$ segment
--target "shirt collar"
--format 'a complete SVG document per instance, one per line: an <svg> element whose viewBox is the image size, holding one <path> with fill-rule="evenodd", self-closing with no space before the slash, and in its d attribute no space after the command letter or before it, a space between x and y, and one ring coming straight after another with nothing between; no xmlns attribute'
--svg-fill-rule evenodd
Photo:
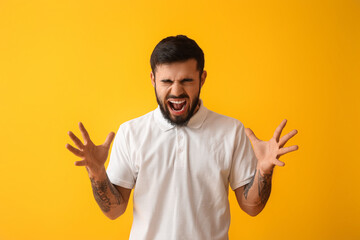
<svg viewBox="0 0 360 240"><path fill-rule="evenodd" d="M202 100L200 99L199 98L200 104L200 106L198 110L190 119L185 127L195 128L200 128L205 120L208 110L203 104ZM175 126L170 123L167 119L165 119L161 111L159 106L155 109L154 114L154 116L155 120L160 128L164 131L167 131L175 127Z"/></svg>

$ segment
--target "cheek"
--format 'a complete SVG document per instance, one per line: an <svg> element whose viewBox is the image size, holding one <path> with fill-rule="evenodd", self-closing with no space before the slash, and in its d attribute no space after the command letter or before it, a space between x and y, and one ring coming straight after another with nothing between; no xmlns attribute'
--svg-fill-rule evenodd
<svg viewBox="0 0 360 240"><path fill-rule="evenodd" d="M189 96L193 99L197 97L199 93L199 87L193 87L189 89L188 90L187 92Z"/></svg>
<svg viewBox="0 0 360 240"><path fill-rule="evenodd" d="M158 88L157 86L156 91L158 98L160 98L162 101L166 96L166 89L159 87Z"/></svg>

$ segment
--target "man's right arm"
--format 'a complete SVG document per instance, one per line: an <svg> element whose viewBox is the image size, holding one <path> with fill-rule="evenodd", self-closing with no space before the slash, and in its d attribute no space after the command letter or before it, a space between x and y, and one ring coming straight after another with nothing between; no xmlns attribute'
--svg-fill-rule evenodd
<svg viewBox="0 0 360 240"><path fill-rule="evenodd" d="M66 148L74 154L82 159L81 161L76 161L75 166L85 166L90 178L94 196L99 206L105 215L111 219L114 220L125 212L131 191L131 189L124 188L119 186L113 185L108 178L104 165L107 159L110 145L115 135L112 131L102 145L95 145L91 140L87 131L80 121L79 127L83 137L84 143L70 131L68 133L70 137L78 148L73 147L69 144L66 144Z"/></svg>

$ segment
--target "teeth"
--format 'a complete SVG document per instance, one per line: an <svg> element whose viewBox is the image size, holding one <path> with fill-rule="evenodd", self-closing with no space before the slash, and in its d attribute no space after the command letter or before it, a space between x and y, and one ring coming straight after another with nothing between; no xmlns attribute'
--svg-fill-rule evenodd
<svg viewBox="0 0 360 240"><path fill-rule="evenodd" d="M169 99L169 102L176 104L181 104L185 102L185 100L179 101L170 101Z"/></svg>

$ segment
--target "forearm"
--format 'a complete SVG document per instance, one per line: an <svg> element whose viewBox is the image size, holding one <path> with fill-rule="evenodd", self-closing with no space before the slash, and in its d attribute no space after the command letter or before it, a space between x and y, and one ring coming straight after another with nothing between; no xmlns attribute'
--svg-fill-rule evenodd
<svg viewBox="0 0 360 240"><path fill-rule="evenodd" d="M127 203L124 200L121 194L110 181L106 173L105 169L104 169L95 175L89 173L89 177L90 179L94 197L97 203L105 215L111 219L115 219L124 213L126 208Z"/></svg>
<svg viewBox="0 0 360 240"><path fill-rule="evenodd" d="M258 167L254 176L250 183L247 184L244 188L243 194L236 197L240 197L243 199L237 199L240 200L242 204L240 205L242 209L248 213L249 215L254 216L261 212L265 206L269 198L271 191L272 171L268 173L263 173Z"/></svg>

